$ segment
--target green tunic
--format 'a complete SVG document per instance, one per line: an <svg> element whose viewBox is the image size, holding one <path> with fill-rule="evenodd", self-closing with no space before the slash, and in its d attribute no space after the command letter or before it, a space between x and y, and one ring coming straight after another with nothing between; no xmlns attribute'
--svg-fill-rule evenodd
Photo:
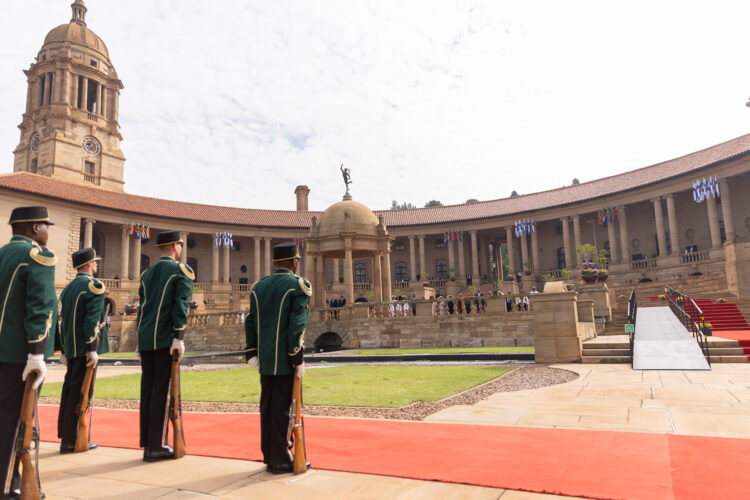
<svg viewBox="0 0 750 500"><path fill-rule="evenodd" d="M84 357L87 351L108 352L108 343L100 341L106 337L107 329L104 325L105 317L105 285L88 273L79 272L74 279L63 290L60 297L62 308L60 328L61 351L69 359Z"/></svg>
<svg viewBox="0 0 750 500"><path fill-rule="evenodd" d="M287 269L277 268L272 275L262 279L255 284L250 295L250 308L245 324L247 346L246 353L247 359L256 355L259 359L259 374L264 375L288 375L293 373L292 356L301 357L304 340L304 334L309 312L308 305L311 292L310 283L305 279L296 275Z"/></svg>
<svg viewBox="0 0 750 500"><path fill-rule="evenodd" d="M161 257L157 263L142 273L138 295L140 305L137 318L138 338L138 350L143 351L152 351L170 347L174 339L182 339L187 325L188 310L193 288L194 273L189 266L179 263L171 257Z"/></svg>
<svg viewBox="0 0 750 500"><path fill-rule="evenodd" d="M2 303L0 314L0 362L15 363L25 363L29 353L50 355L49 350L54 348L54 342L49 342L50 335L54 337L57 320L57 301L54 280L54 267L57 259L51 251L40 246L28 237L16 235L0 249L0 299Z"/></svg>

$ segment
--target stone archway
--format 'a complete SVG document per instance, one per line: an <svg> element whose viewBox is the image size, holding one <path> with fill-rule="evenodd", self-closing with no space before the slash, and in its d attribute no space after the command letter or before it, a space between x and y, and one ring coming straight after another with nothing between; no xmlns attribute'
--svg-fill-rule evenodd
<svg viewBox="0 0 750 500"><path fill-rule="evenodd" d="M336 332L329 331L318 336L315 341L313 347L315 353L342 350L343 340Z"/></svg>
<svg viewBox="0 0 750 500"><path fill-rule="evenodd" d="M340 344L338 344L340 349L351 348L350 337L346 329L335 329L338 331L333 331L331 328L332 325L327 325L322 323L307 329L306 332L305 344L307 348L313 348L317 353L318 339L327 334L333 334L341 340Z"/></svg>

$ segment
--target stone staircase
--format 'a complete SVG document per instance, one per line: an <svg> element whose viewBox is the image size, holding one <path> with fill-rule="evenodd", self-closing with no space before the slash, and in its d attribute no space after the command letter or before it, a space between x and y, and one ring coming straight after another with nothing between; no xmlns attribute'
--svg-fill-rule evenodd
<svg viewBox="0 0 750 500"><path fill-rule="evenodd" d="M583 342L582 364L597 364L616 363L631 364L629 337L621 334L604 337L599 337ZM746 363L750 362L748 355L738 341L713 337L709 337L708 342L710 359L711 363Z"/></svg>

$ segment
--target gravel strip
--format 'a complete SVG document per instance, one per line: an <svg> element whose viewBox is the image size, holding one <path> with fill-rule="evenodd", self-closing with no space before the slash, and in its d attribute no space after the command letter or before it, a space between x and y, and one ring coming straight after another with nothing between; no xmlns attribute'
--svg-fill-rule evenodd
<svg viewBox="0 0 750 500"><path fill-rule="evenodd" d="M419 421L429 415L449 407L459 405L472 405L496 393L539 388L569 382L578 378L578 374L571 371L540 365L510 365L518 368L495 379L442 400L434 402L417 402L398 408L342 407L304 405L304 415L319 416L411 420ZM259 405L243 403L201 402L182 401L183 412L259 413ZM95 399L95 407L139 410L139 400ZM41 397L39 403L52 405L59 404L60 398Z"/></svg>

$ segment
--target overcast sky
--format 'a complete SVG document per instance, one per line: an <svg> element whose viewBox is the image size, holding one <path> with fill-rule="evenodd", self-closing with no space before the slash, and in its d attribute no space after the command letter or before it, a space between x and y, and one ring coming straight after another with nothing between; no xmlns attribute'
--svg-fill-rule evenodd
<svg viewBox="0 0 750 500"><path fill-rule="evenodd" d="M299 183L310 186L310 209L323 209L340 198L344 191L339 164L351 168L353 197L374 209L389 208L393 199L422 206L432 198L450 204L507 197L512 190L527 193L568 185L575 176L583 182L664 161L743 135L750 130L750 66L748 62L750 2L696 1L415 1L86 0L88 26L105 41L122 82L120 120L127 192L170 199L255 208L295 209L294 189ZM0 26L0 172L10 172L26 97L24 70L31 64L50 28L70 21L70 0L28 0L4 3Z"/></svg>

